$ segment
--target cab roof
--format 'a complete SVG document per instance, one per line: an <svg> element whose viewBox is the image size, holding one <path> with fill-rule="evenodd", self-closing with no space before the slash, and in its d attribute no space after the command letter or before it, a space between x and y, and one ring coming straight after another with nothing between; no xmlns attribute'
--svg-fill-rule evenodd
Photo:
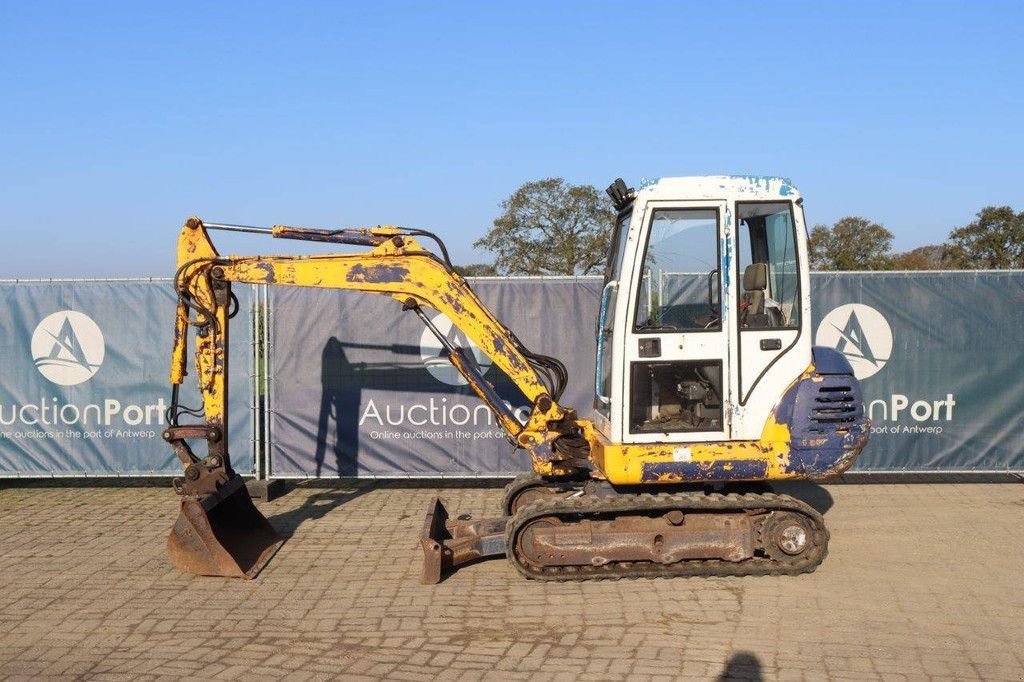
<svg viewBox="0 0 1024 682"><path fill-rule="evenodd" d="M721 175L719 176L694 176L661 178L647 183L635 193L637 201L683 200L700 199L729 200L733 199L748 200L771 200L775 199L796 200L801 196L788 178L772 176L738 175Z"/></svg>

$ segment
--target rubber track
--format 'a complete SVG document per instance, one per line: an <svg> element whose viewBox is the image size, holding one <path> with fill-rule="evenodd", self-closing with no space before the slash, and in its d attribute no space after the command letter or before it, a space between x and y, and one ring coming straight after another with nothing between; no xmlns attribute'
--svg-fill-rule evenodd
<svg viewBox="0 0 1024 682"><path fill-rule="evenodd" d="M709 494L693 493L624 495L620 498L583 497L579 498L537 501L522 509L510 520L505 537L509 560L519 572L531 579L573 581L607 579L704 576L793 575L812 572L826 557L829 534L821 515L807 504L789 496L771 493L759 494ZM676 509L686 512L777 511L795 512L810 520L812 529L812 551L790 562L784 563L758 556L738 562L719 560L686 560L667 565L650 562L620 562L597 566L570 566L537 568L527 564L517 551L516 538L529 523L548 516L602 516L608 514L667 512Z"/></svg>
<svg viewBox="0 0 1024 682"><path fill-rule="evenodd" d="M515 496L528 489L536 487L540 488L563 489L568 493L575 489L582 489L587 480L561 479L548 479L536 473L521 475L505 486L503 494L502 513L510 516L510 503Z"/></svg>
<svg viewBox="0 0 1024 682"><path fill-rule="evenodd" d="M513 497L517 495L522 491L532 487L544 485L545 481L539 474L532 473L519 476L505 486L503 493L502 509L502 513L506 515L510 515L510 504Z"/></svg>

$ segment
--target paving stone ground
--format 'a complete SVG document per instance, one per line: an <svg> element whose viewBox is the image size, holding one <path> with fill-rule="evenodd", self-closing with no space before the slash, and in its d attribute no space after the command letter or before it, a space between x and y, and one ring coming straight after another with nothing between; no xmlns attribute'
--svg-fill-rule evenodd
<svg viewBox="0 0 1024 682"><path fill-rule="evenodd" d="M502 560L469 565L438 586L419 586L420 556L416 538L428 500L440 492L459 513L488 514L499 506L499 488L448 488L365 485L330 488L303 486L261 508L290 539L262 574L253 582L186 576L169 565L164 553L165 536L177 512L174 493L163 487L57 487L13 485L0 488L0 677L173 678L259 679L263 677L381 679L713 679L720 676L754 679L1024 679L1024 484L924 484L791 486L787 489L823 510L833 535L830 555L814 575L791 577L650 580L564 584L526 581Z"/></svg>

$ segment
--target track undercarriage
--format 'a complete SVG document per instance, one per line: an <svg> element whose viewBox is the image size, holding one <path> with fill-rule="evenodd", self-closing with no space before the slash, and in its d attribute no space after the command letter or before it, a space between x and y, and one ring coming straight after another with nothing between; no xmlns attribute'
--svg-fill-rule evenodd
<svg viewBox="0 0 1024 682"><path fill-rule="evenodd" d="M503 505L506 516L485 520L449 521L448 512L440 500L432 502L421 538L426 560L423 583L437 583L448 570L473 560L505 555L521 574L533 579L562 580L688 576L781 575L811 572L825 559L829 535L821 515L807 504L788 496L765 492L676 491L658 494L622 492L599 480L548 481L534 475L519 477L506 488Z"/></svg>

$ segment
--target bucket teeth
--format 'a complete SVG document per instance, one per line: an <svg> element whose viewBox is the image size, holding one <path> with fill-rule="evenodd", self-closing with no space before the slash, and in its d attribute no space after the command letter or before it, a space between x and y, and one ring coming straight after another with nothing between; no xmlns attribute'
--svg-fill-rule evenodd
<svg viewBox="0 0 1024 682"><path fill-rule="evenodd" d="M173 563L181 570L198 575L249 578L254 578L283 544L283 540L253 503L245 486L237 475L224 488L232 491L223 496L218 494L202 499L195 497L184 497L181 502L181 511L168 539L168 552Z"/></svg>

